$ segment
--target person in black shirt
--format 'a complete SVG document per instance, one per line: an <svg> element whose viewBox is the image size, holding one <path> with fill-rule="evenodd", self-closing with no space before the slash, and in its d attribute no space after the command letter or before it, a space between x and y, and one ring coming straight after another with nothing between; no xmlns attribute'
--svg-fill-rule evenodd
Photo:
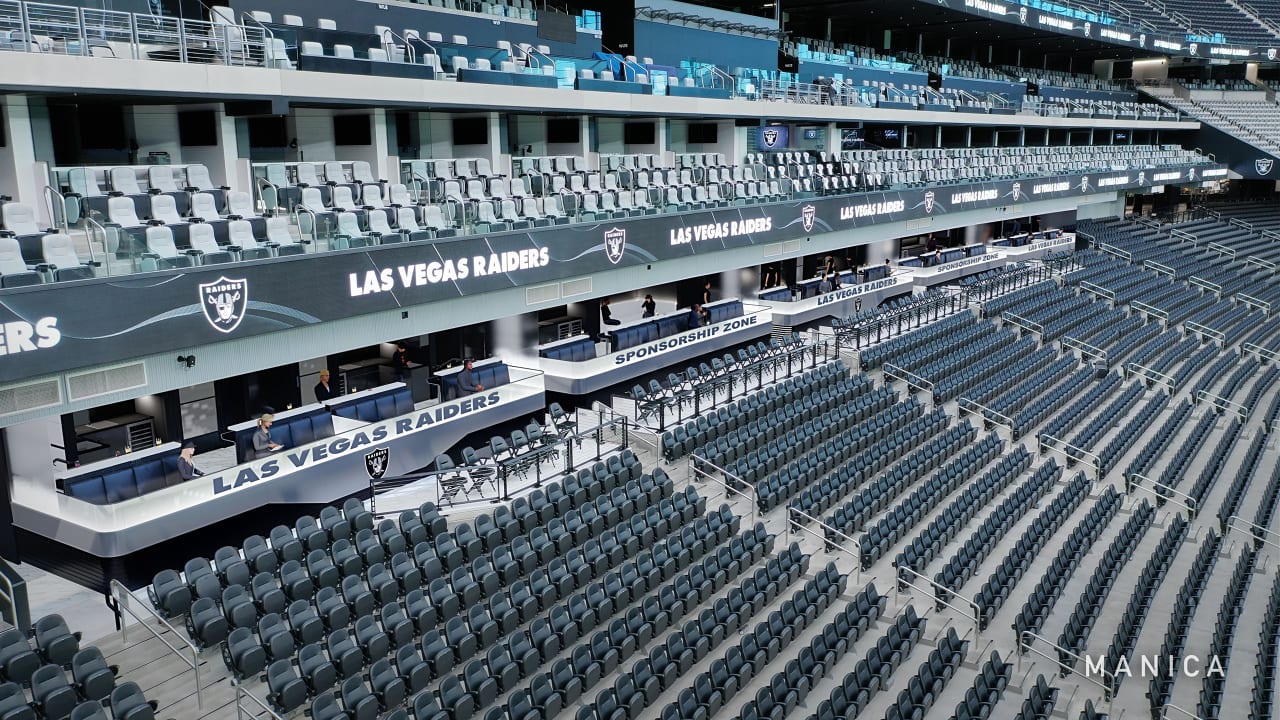
<svg viewBox="0 0 1280 720"><path fill-rule="evenodd" d="M647 294L642 303L642 318L647 318L654 317L656 310L656 303L651 295Z"/></svg>
<svg viewBox="0 0 1280 720"><path fill-rule="evenodd" d="M322 369L319 373L319 382L315 385L314 392L317 403L333 399L337 394L330 384L330 371L327 369Z"/></svg>
<svg viewBox="0 0 1280 720"><path fill-rule="evenodd" d="M410 361L408 351L406 345L402 342L398 342L396 351L393 356L393 363L397 376L397 380L404 381L408 374Z"/></svg>
<svg viewBox="0 0 1280 720"><path fill-rule="evenodd" d="M779 274L777 268L774 266L770 266L765 269L762 279L761 288L765 289L773 287L779 284Z"/></svg>
<svg viewBox="0 0 1280 720"><path fill-rule="evenodd" d="M619 320L612 318L610 307L610 300L607 298L603 298L600 302L600 311L602 324L608 326L616 326L622 324Z"/></svg>
<svg viewBox="0 0 1280 720"><path fill-rule="evenodd" d="M702 298L702 305L709 304L712 300L712 291L711 282L707 281L704 286Z"/></svg>

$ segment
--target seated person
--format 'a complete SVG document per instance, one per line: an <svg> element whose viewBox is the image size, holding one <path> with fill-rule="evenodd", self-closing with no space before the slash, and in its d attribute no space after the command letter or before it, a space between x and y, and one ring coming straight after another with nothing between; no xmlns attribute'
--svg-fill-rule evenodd
<svg viewBox="0 0 1280 720"><path fill-rule="evenodd" d="M183 481L187 481L199 476L205 475L205 473L194 466L193 459L195 451L195 444L191 442L185 442L181 449L178 461L178 469L180 477Z"/></svg>
<svg viewBox="0 0 1280 720"><path fill-rule="evenodd" d="M458 375L458 383L460 395L469 395L484 389L482 385L476 382L472 371L473 367L473 360L467 359L464 363L464 368Z"/></svg>
<svg viewBox="0 0 1280 720"><path fill-rule="evenodd" d="M261 453L276 451L282 449L283 445L272 440L270 434L269 430L273 422L273 415L268 413L263 415L258 422L258 429L253 435L253 445L256 452Z"/></svg>
<svg viewBox="0 0 1280 720"><path fill-rule="evenodd" d="M710 322L710 315L709 311L704 310L701 304L695 304L692 308L689 315L689 328L694 329L698 328Z"/></svg>

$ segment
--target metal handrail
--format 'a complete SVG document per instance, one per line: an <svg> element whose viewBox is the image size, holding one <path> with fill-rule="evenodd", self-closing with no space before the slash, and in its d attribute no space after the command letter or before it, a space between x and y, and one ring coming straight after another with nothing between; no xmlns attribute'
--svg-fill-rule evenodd
<svg viewBox="0 0 1280 720"><path fill-rule="evenodd" d="M1175 389L1174 377L1136 363L1131 362L1125 364L1124 370L1135 375L1142 375L1143 377L1165 385L1169 387L1171 391Z"/></svg>
<svg viewBox="0 0 1280 720"><path fill-rule="evenodd" d="M1018 639L1019 651L1019 667L1021 663L1021 657L1024 652L1032 652L1058 665L1062 670L1078 676L1091 683L1103 689L1105 698L1108 703L1108 714L1112 714L1110 706L1114 699L1111 685L1103 683L1071 666L1065 666L1059 658L1053 657L1035 648L1028 642L1024 642L1024 638L1040 641L1057 651L1078 661L1084 659L1078 654L1059 646L1040 635L1029 631L1023 631ZM1102 674L1106 677L1110 677L1114 682L1115 674L1103 667Z"/></svg>
<svg viewBox="0 0 1280 720"><path fill-rule="evenodd" d="M407 39L396 33L390 27L384 27L380 37L384 50L389 48L393 49L400 46L394 41L398 40L400 44L403 44L408 57L408 64L416 64L416 51ZM389 37L391 42L387 41Z"/></svg>
<svg viewBox="0 0 1280 720"><path fill-rule="evenodd" d="M10 578L10 574L18 575L16 571L2 558L0 558L0 584L4 585L0 592L0 598L6 602L8 607L8 617L3 618L15 627L24 631L31 627L31 622L29 604L25 596L20 603L13 582Z"/></svg>
<svg viewBox="0 0 1280 720"><path fill-rule="evenodd" d="M1047 434L1040 434L1037 439L1039 452L1052 451L1057 452L1070 460L1082 461L1086 458L1091 458L1096 472L1101 478L1101 459L1099 455L1090 452L1067 442L1063 439Z"/></svg>
<svg viewBox="0 0 1280 720"><path fill-rule="evenodd" d="M752 510L752 521L756 519L757 508L759 503L755 488L748 484L735 474L716 465L696 454L691 454L688 464L691 475L696 474L701 476L724 487L726 491L726 496L733 494L748 500L751 504ZM727 481L716 477L711 473L696 466L699 462L719 472L726 478L731 478L751 488L750 495L730 485Z"/></svg>
<svg viewBox="0 0 1280 720"><path fill-rule="evenodd" d="M1251 409L1239 403L1236 403L1227 398L1211 394L1206 390L1200 390L1195 397L1195 402L1208 401L1216 408L1223 410L1230 408L1235 410L1243 419L1246 419Z"/></svg>
<svg viewBox="0 0 1280 720"><path fill-rule="evenodd" d="M191 668L194 674L198 709L203 709L203 688L200 677L199 649L181 634L164 618L153 609L144 604L142 606L150 616L150 620L157 621L178 638L192 654L190 660L183 654L184 650L177 647L167 639L154 627L148 624L147 619L137 614L132 607L134 599L130 591L117 580L112 579L109 584L109 591L117 606L121 611L126 612L164 644L172 652ZM121 620L121 635L124 642L128 643L128 623Z"/></svg>
<svg viewBox="0 0 1280 720"><path fill-rule="evenodd" d="M975 637L981 634L981 610L975 600L967 598L911 568L904 565L899 565L894 568L899 573L904 572L908 573L913 577L923 581L934 590L932 600L954 610L974 622ZM916 590L929 594L928 590L898 576L895 580L895 593L899 583ZM968 605L968 609L956 605L938 595L938 590L943 591L947 595L965 600Z"/></svg>
<svg viewBox="0 0 1280 720"><path fill-rule="evenodd" d="M69 233L69 224L66 215L66 197L62 192L50 185L46 184L43 189L43 195L49 214L49 219L52 227L59 228L65 233ZM55 212L54 198L61 200L61 212Z"/></svg>
<svg viewBox="0 0 1280 720"><path fill-rule="evenodd" d="M247 710L243 707L242 698L248 698L260 710L265 712L270 720L286 720L282 716L274 711L270 706L255 695L244 688L242 684L233 678L231 683L235 689L236 699L236 714L237 720L243 720L247 717L252 718L257 718L256 711L252 710ZM245 712L250 713L246 716Z"/></svg>
<svg viewBox="0 0 1280 720"><path fill-rule="evenodd" d="M855 582L861 583L861 559L856 541L851 549L841 544L833 544L824 536L812 530L788 516L787 521L787 529L788 541L791 531L799 531L817 539L822 542L825 548L829 547L849 555L854 560ZM846 535L816 520L793 508L788 508L791 512L808 518L819 526L836 534L842 538L852 540Z"/></svg>
<svg viewBox="0 0 1280 720"><path fill-rule="evenodd" d="M1193 520L1198 512L1198 504L1194 497L1177 490L1171 486L1154 480L1143 475L1135 473L1125 477L1126 492L1131 493L1135 490L1141 490L1152 495L1162 502L1170 498L1160 496L1156 489L1184 498L1184 504L1188 512L1188 520ZM1152 484L1151 488L1144 487L1137 482L1137 479Z"/></svg>
<svg viewBox="0 0 1280 720"><path fill-rule="evenodd" d="M1252 532L1252 537L1256 542L1260 542L1276 548L1280 548L1280 533L1259 525L1242 517L1235 515L1226 518L1225 525L1226 532L1232 529L1247 530ZM1277 539L1278 540L1270 540L1258 536L1259 532ZM1239 521L1242 523L1247 523L1248 527L1242 527L1233 521Z"/></svg>

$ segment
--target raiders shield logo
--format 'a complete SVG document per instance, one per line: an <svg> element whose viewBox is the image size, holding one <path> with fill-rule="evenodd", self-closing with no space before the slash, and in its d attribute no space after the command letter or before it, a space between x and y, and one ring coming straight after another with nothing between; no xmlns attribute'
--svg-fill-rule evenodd
<svg viewBox="0 0 1280 720"><path fill-rule="evenodd" d="M1266 59L1269 61L1275 61L1277 58L1277 48L1269 48L1266 52Z"/></svg>
<svg viewBox="0 0 1280 720"><path fill-rule="evenodd" d="M1146 184L1145 172L1140 171L1138 175L1137 182L1138 185L1141 186Z"/></svg>
<svg viewBox="0 0 1280 720"><path fill-rule="evenodd" d="M230 333L238 327L246 313L248 300L247 279L229 279L224 276L213 282L199 284L198 289L200 304L206 318L213 328L223 333Z"/></svg>
<svg viewBox="0 0 1280 720"><path fill-rule="evenodd" d="M762 131L761 135L764 147L773 147L776 143L778 139L778 131L773 129L766 129Z"/></svg>
<svg viewBox="0 0 1280 720"><path fill-rule="evenodd" d="M1089 180L1088 176L1084 176L1081 180L1080 187L1079 185L1081 191L1088 191L1089 187Z"/></svg>
<svg viewBox="0 0 1280 720"><path fill-rule="evenodd" d="M374 480L381 479L386 473L389 463L389 448L383 447L374 450L364 456L364 460L367 473L370 478Z"/></svg>
<svg viewBox="0 0 1280 720"><path fill-rule="evenodd" d="M1255 170L1261 175L1266 175L1270 173L1274 164L1274 160L1269 158L1260 158L1255 160Z"/></svg>
<svg viewBox="0 0 1280 720"><path fill-rule="evenodd" d="M930 190L925 193L924 198L924 206L927 213L932 213L934 208L936 195L934 191Z"/></svg>
<svg viewBox="0 0 1280 720"><path fill-rule="evenodd" d="M1021 187L1020 182L1015 182L1012 186L1012 195L1015 200L1021 196Z"/></svg>
<svg viewBox="0 0 1280 720"><path fill-rule="evenodd" d="M815 224L816 218L816 208L812 205L805 205L802 209L802 214L801 216L803 229L807 232L812 230Z"/></svg>
<svg viewBox="0 0 1280 720"><path fill-rule="evenodd" d="M1188 181L1195 181L1196 172L1194 168L1190 168L1188 171Z"/></svg>
<svg viewBox="0 0 1280 720"><path fill-rule="evenodd" d="M616 264L622 259L625 251L626 239L626 233L625 229L613 228L604 233L604 239L606 254L611 263Z"/></svg>
<svg viewBox="0 0 1280 720"><path fill-rule="evenodd" d="M1198 51L1198 43L1190 43L1188 46L1188 50L1190 55L1196 55Z"/></svg>
<svg viewBox="0 0 1280 720"><path fill-rule="evenodd" d="M1021 24L1026 24L1027 20L1028 13L1028 9L1025 7L1020 7L1018 14Z"/></svg>
<svg viewBox="0 0 1280 720"><path fill-rule="evenodd" d="M1143 33L1138 35L1138 41L1139 47L1145 48L1147 40L1147 36Z"/></svg>
<svg viewBox="0 0 1280 720"><path fill-rule="evenodd" d="M1092 25L1090 21L1086 21L1083 25L1083 33L1086 37L1091 36Z"/></svg>

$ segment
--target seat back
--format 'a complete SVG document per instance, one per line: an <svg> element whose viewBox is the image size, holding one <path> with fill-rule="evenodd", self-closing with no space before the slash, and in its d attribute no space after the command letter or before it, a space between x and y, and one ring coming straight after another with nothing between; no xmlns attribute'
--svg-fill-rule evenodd
<svg viewBox="0 0 1280 720"><path fill-rule="evenodd" d="M236 215L247 218L256 216L255 210L252 197L249 193L241 191L233 191L228 193L227 198L228 215Z"/></svg>
<svg viewBox="0 0 1280 720"><path fill-rule="evenodd" d="M151 226L146 229L146 243L148 251L162 258L171 258L178 257L178 253L171 228L164 226Z"/></svg>
<svg viewBox="0 0 1280 720"><path fill-rule="evenodd" d="M35 213L32 207L23 203L15 202L8 202L0 206L0 226L17 235L32 235L41 233L42 229L37 226Z"/></svg>
<svg viewBox="0 0 1280 720"><path fill-rule="evenodd" d="M113 190L119 192L129 195L137 195L142 193L134 169L127 167L111 168L110 175L110 182Z"/></svg>
<svg viewBox="0 0 1280 720"><path fill-rule="evenodd" d="M200 192L192 196L191 207L191 212L192 216L201 218L208 222L216 221L221 219L217 209L214 197L208 193Z"/></svg>
<svg viewBox="0 0 1280 720"><path fill-rule="evenodd" d="M127 197L110 197L107 202L108 219L112 223L127 227L136 227L142 225L136 213L136 208L132 199Z"/></svg>
<svg viewBox="0 0 1280 720"><path fill-rule="evenodd" d="M180 224L186 222L178 212L175 199L171 195L159 194L151 197L151 217L161 221L167 224Z"/></svg>

